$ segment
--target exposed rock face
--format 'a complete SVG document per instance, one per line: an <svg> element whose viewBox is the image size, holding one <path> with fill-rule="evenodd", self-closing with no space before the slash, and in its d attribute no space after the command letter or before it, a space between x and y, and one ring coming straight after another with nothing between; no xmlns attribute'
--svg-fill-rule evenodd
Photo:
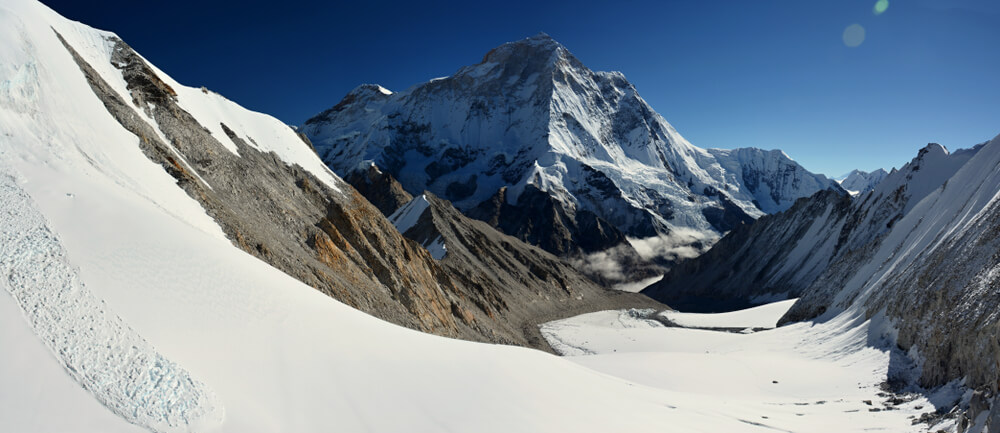
<svg viewBox="0 0 1000 433"><path fill-rule="evenodd" d="M957 428L957 432L962 433L980 433L1000 431L1000 399L994 391L980 389L974 391L971 396L968 406L959 416Z"/></svg>
<svg viewBox="0 0 1000 433"><path fill-rule="evenodd" d="M801 296L837 259L865 261L865 252L917 203L935 188L940 186L976 153L975 149L960 151L950 155L941 145L932 144L919 151L918 156L900 170L894 172L869 193L852 198L842 192L822 191L807 199L800 199L790 210L760 218L752 224L738 227L724 237L705 254L678 264L658 283L643 292L676 308L703 311L723 311L748 306L770 299ZM828 284L841 284L834 274Z"/></svg>
<svg viewBox="0 0 1000 433"><path fill-rule="evenodd" d="M779 151L751 149L705 150L692 146L643 100L620 72L592 72L563 46L543 34L506 44L488 52L480 63L460 69L453 76L433 80L395 94L377 85L360 86L331 108L308 120L301 128L316 144L319 156L342 176L369 160L400 181L411 195L428 191L454 202L457 208L510 234L562 256L623 247L622 235L632 238L668 237L679 229L701 233L703 238L711 238L762 215L788 208L794 200L826 188L839 189L835 182L807 171Z"/></svg>
<svg viewBox="0 0 1000 433"><path fill-rule="evenodd" d="M624 234L611 224L590 211L567 209L559 204L552 196L528 184L513 205L507 201L507 188L503 187L491 198L467 212L468 216L480 220L501 231L573 262L587 263L593 255L609 257L615 264L615 272L608 272L596 266L577 266L578 270L605 287L664 274L666 263L655 263L641 257Z"/></svg>
<svg viewBox="0 0 1000 433"><path fill-rule="evenodd" d="M407 192L402 187L391 175L380 170L373 163L366 168L353 171L343 179L356 188L360 193L380 210L387 217L414 198Z"/></svg>
<svg viewBox="0 0 1000 433"><path fill-rule="evenodd" d="M603 291L550 255L538 256L539 250L531 249L511 238L501 245L478 245L483 256L515 254L500 271L476 267L481 262L443 265L418 244L402 236L375 206L349 185L331 175L333 185L298 165L289 164L275 153L260 151L266 137L255 137L224 122L219 127L225 136L216 136L181 105L177 93L125 43L115 38L108 40L111 64L119 71L128 95L122 95L107 81L118 78L103 76L64 42L96 94L119 123L140 138L139 147L152 160L160 164L190 196L199 202L235 245L288 274L349 305L386 320L421 331L478 341L528 345L548 349L543 340L536 338L532 317L546 313L557 314L595 307L610 298L629 305L650 303L640 297L619 297ZM386 211L408 198L391 177L382 176L376 168L355 180L369 191L379 191L380 203ZM296 138L284 141L301 147L309 144ZM460 250L448 264L465 255ZM234 150L227 148L220 140L227 140ZM280 131L294 137L294 130ZM519 311L521 303L532 305Z"/></svg>
<svg viewBox="0 0 1000 433"><path fill-rule="evenodd" d="M466 217L448 202L428 193L414 199L422 210L413 225L405 229L405 236L422 245L442 244L448 252L439 263L465 287L463 307L473 315L478 323L490 323L492 329L501 329L512 335L518 335L522 329L530 340L515 343L547 348L537 329L537 325L556 317L565 317L586 312L620 308L636 305L647 305L649 309L666 307L641 295L609 290L601 287L582 275L567 262L539 248L524 243L515 238L501 233L483 222Z"/></svg>
<svg viewBox="0 0 1000 433"><path fill-rule="evenodd" d="M96 93L119 122L142 139L141 146L148 157L162 165L192 197L198 200L236 245L283 271L346 303L376 316L416 329L450 336L483 339L470 329L461 329L451 311L452 299L458 290L445 273L424 250L401 237L373 206L342 181L342 191L335 191L298 166L290 166L273 154L262 153L226 125L222 126L228 137L214 137L187 112L179 106L172 91L136 53L122 41L114 40L112 63L121 70L132 99L131 104L145 111L155 122L155 127L135 114L134 108L121 98L93 68L80 57L74 56ZM219 139L232 140L240 155L226 151ZM162 141L157 130L170 142Z"/></svg>
<svg viewBox="0 0 1000 433"><path fill-rule="evenodd" d="M626 236L616 228L593 213L585 210L574 211L564 207L551 196L533 185L527 185L514 204L509 203L507 197L508 189L504 186L494 196L468 211L468 216L483 221L504 232L559 256L566 256L599 251L619 245L627 242Z"/></svg>
<svg viewBox="0 0 1000 433"><path fill-rule="evenodd" d="M565 210L550 196L529 185L520 197L518 206L508 204L506 198L506 188L501 188L493 198L469 211L469 216L482 221L499 230L529 244L534 245L575 262L584 262L589 254L613 249L616 262L623 268L618 278L591 269L585 266L577 266L575 270L603 286L608 287L638 278L646 278L663 274L665 269L642 258L629 243L626 237L614 227L591 213L583 210L584 215L566 215ZM357 188L367 199L381 208L386 216L390 217L404 205L403 198L412 199L393 177L371 164L366 171L355 170L345 180ZM415 239L434 254L440 246L435 239Z"/></svg>

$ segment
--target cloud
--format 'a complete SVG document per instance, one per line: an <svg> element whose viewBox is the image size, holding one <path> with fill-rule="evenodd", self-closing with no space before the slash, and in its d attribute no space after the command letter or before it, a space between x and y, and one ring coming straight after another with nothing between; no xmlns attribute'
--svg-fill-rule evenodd
<svg viewBox="0 0 1000 433"><path fill-rule="evenodd" d="M627 246L620 245L607 250L589 254L571 260L572 265L586 274L593 275L598 275L607 280L616 282L626 280L623 269L622 259L627 253Z"/></svg>
<svg viewBox="0 0 1000 433"><path fill-rule="evenodd" d="M628 238L630 245L624 244L599 252L579 256L569 260L572 265L585 274L600 277L611 283L631 282L636 276L631 274L630 269L634 271L634 267L644 261L648 264L663 264L699 256L719 239L716 234L682 228L674 230L669 234L645 238Z"/></svg>
<svg viewBox="0 0 1000 433"><path fill-rule="evenodd" d="M650 260L666 260L671 262L679 260L697 257L703 253L719 239L717 235L686 228L677 228L668 234L641 239L637 238L628 238L630 243L643 259Z"/></svg>

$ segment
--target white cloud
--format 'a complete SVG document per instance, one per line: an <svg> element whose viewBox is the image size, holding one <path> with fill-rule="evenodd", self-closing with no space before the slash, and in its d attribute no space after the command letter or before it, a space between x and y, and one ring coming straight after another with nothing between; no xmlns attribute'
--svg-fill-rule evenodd
<svg viewBox="0 0 1000 433"><path fill-rule="evenodd" d="M649 260L664 259L671 261L696 257L700 255L719 239L717 235L686 228L675 229L669 234L641 239L637 238L628 238L629 241L642 258Z"/></svg>

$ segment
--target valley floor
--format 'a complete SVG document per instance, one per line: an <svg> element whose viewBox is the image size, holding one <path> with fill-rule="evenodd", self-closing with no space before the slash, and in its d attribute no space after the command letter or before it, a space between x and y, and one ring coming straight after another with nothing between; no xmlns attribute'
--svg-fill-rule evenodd
<svg viewBox="0 0 1000 433"><path fill-rule="evenodd" d="M639 310L602 311L548 323L542 326L542 334L558 353L580 365L639 385L670 391L684 396L672 406L679 412L719 411L719 422L734 420L752 426L783 432L912 431L934 431L949 427L954 422L946 419L938 425L916 422L923 414L935 412L935 403L946 408L958 398L959 390L952 388L943 389L936 394L894 394L885 390L887 374L909 368L898 351L878 349L883 345L869 339L869 332L879 336L880 324L851 318L848 313L819 324L801 323L774 329L775 323L795 301L788 300L731 313L701 314Z"/></svg>

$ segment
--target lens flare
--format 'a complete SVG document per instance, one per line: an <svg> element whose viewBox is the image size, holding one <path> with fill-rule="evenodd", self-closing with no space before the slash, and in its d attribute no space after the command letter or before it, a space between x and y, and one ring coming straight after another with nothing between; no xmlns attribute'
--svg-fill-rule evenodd
<svg viewBox="0 0 1000 433"><path fill-rule="evenodd" d="M879 15L885 12L889 6L889 0L878 0L874 6L873 11L875 15Z"/></svg>
<svg viewBox="0 0 1000 433"><path fill-rule="evenodd" d="M851 24L843 31L842 37L844 44L849 47L856 47L862 44L865 39L865 29L859 24Z"/></svg>

